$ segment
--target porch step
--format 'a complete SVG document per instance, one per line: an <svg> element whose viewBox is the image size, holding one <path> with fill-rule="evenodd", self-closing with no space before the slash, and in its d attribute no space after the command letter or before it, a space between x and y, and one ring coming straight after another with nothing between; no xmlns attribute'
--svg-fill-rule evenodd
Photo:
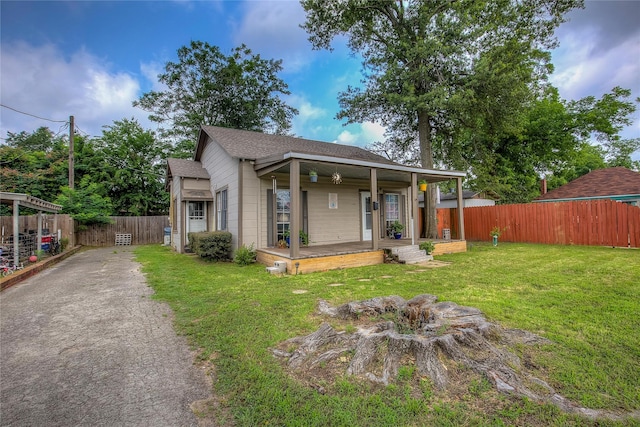
<svg viewBox="0 0 640 427"><path fill-rule="evenodd" d="M431 255L427 255L424 250L421 250L418 245L409 245L401 247L392 248L392 254L399 262L407 264L413 264L433 260L433 258Z"/></svg>
<svg viewBox="0 0 640 427"><path fill-rule="evenodd" d="M266 267L267 272L271 274L282 274L286 273L287 265L285 261L275 261L273 267Z"/></svg>

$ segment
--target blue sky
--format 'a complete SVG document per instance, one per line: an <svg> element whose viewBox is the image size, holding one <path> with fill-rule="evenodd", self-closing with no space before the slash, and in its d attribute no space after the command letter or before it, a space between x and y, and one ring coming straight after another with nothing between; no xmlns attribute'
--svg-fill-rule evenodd
<svg viewBox="0 0 640 427"><path fill-rule="evenodd" d="M226 54L242 43L265 58L282 59L284 69L280 76L289 86L291 94L285 101L301 112L293 121L293 133L306 138L364 146L382 138L384 129L373 122L346 126L334 119L338 109L337 94L360 81L360 62L350 54L343 40L336 41L332 52L312 50L305 32L298 27L304 20L304 13L298 1L166 1L141 2L125 1L0 1L0 98L2 104L44 118L63 120L74 114L77 127L86 134L100 136L102 127L124 118L135 118L146 128L155 129L156 125L147 120L147 113L132 106L133 101L152 88L158 88L157 75L168 60L176 60L176 50L194 40L201 40L217 46ZM551 79L565 99L578 99L588 95L599 97L617 85L632 89L634 98L640 96L640 1L587 1L585 9L571 12L571 21L562 25L556 32L561 46L552 53L556 69ZM6 137L6 132L32 131L43 125L57 131L62 124L48 122L1 107L0 112L0 137ZM636 112L633 126L624 130L623 137L640 137L640 113Z"/></svg>

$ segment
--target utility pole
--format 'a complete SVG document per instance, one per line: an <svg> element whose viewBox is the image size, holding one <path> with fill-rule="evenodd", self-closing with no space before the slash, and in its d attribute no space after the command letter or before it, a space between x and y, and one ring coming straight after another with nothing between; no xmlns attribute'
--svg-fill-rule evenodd
<svg viewBox="0 0 640 427"><path fill-rule="evenodd" d="M74 189L74 126L74 116L70 116L69 144L68 177L68 186L70 189Z"/></svg>

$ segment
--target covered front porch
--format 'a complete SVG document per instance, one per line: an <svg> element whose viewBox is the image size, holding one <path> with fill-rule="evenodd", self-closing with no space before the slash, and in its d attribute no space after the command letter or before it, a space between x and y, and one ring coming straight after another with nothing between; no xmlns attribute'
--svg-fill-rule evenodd
<svg viewBox="0 0 640 427"><path fill-rule="evenodd" d="M466 240L419 239L414 241L408 237L407 239L381 239L377 242L376 249L372 249L372 242L368 241L350 242L312 246L301 246L297 257L291 257L289 248L265 248L257 250L257 261L267 266L273 266L276 261L286 262L288 274L304 274L313 272L380 264L385 262L385 251L395 248L419 243L428 240L434 242L435 248L433 255L462 252L466 252Z"/></svg>
<svg viewBox="0 0 640 427"><path fill-rule="evenodd" d="M448 240L420 239L421 225L418 195L422 193L417 182L425 182L434 187L440 181L455 180L458 194L458 204L462 204L462 182L465 172L428 169L401 165L384 159L374 161L290 152L255 161L253 167L262 183L266 212L263 217L266 224L265 231L257 246L258 261L270 267L277 261L287 262L287 271L295 273L344 268L384 263L385 249L401 246L417 245L422 241L436 241L436 254L440 253L465 251L463 209L458 210L458 224L462 224L456 236L457 241ZM402 225L402 239L394 239L391 230L395 222Z"/></svg>

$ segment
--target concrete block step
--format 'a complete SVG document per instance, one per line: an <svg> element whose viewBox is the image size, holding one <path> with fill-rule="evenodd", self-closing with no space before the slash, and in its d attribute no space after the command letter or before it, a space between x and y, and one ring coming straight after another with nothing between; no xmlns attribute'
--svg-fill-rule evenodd
<svg viewBox="0 0 640 427"><path fill-rule="evenodd" d="M422 254L424 255L407 258L400 261L406 264L414 264L423 262L432 261L433 257L430 255Z"/></svg>
<svg viewBox="0 0 640 427"><path fill-rule="evenodd" d="M395 247L391 249L393 255L397 255L406 252L412 252L418 250L420 250L418 245L406 245L408 246Z"/></svg>

